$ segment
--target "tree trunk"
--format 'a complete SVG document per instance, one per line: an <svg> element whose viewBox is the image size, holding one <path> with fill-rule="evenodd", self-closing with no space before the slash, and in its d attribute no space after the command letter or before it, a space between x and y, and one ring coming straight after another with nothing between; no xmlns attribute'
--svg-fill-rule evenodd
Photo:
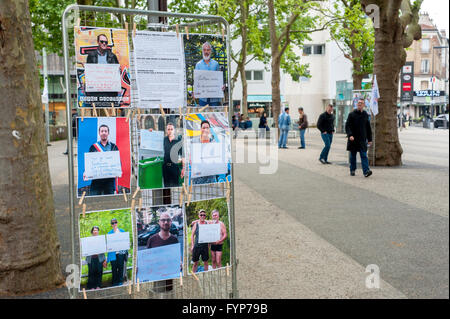
<svg viewBox="0 0 450 319"><path fill-rule="evenodd" d="M0 120L0 289L0 295L21 295L46 291L60 286L63 282L60 265L60 248L55 225L53 199L49 169L38 73L32 38L30 16L27 0L0 1L0 106L2 113Z"/></svg>
<svg viewBox="0 0 450 319"><path fill-rule="evenodd" d="M406 55L401 38L403 33L397 19L389 19L384 16L380 21L380 28L375 28L374 74L376 74L380 93L379 104L379 113L375 119L376 123L375 128L375 165L386 166L395 166L402 165L401 155L403 151L398 138L397 121L397 116L398 76L401 68L405 61Z"/></svg>
<svg viewBox="0 0 450 319"><path fill-rule="evenodd" d="M353 90L361 90L362 88L362 80L364 76L365 75L356 74L355 71L352 73L353 85Z"/></svg>
<svg viewBox="0 0 450 319"><path fill-rule="evenodd" d="M240 68L240 72L242 87L241 114L244 114L244 120L248 115L247 96L248 96L247 89L247 81L245 73L245 68L247 57L247 27L246 23L247 19L248 7L245 2L245 0L240 0L239 4L241 13L240 17L241 23L241 41L242 41L240 58L241 64Z"/></svg>
<svg viewBox="0 0 450 319"><path fill-rule="evenodd" d="M280 43L277 37L276 31L275 18L275 13L273 0L268 0L268 7L269 27L271 46L272 59L271 62L271 71L272 103L272 114L274 122L275 127L278 127L278 117L280 113L280 106L281 102L280 93L280 67L281 59L279 58L280 52L279 45Z"/></svg>

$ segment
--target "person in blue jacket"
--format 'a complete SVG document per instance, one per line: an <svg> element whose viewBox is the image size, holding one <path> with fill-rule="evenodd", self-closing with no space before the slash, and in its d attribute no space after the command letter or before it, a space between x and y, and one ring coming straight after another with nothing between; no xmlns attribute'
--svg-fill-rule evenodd
<svg viewBox="0 0 450 319"><path fill-rule="evenodd" d="M128 258L128 250L120 250L122 251L109 252L107 258L107 262L111 262L112 274L112 286L118 286L123 285L124 275L126 272L126 265ZM120 232L126 232L122 229L118 228L118 222L116 218L112 218L111 221L111 225L112 229L107 234L112 234Z"/></svg>

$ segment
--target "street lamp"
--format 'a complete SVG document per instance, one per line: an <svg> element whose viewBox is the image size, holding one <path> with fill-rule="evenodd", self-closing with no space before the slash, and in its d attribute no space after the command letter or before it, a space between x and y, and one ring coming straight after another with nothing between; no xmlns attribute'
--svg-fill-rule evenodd
<svg viewBox="0 0 450 319"><path fill-rule="evenodd" d="M433 119L434 107L434 61L434 50L437 49L443 49L443 48L447 49L449 47L447 46L433 46L432 49L432 83L431 110L431 119ZM445 54L445 73L444 78L448 77L447 76L447 60L446 55L448 54ZM447 79L445 79L445 95L446 93L446 87ZM447 126L446 121L444 121L445 128ZM434 125L433 123L433 127L434 129Z"/></svg>

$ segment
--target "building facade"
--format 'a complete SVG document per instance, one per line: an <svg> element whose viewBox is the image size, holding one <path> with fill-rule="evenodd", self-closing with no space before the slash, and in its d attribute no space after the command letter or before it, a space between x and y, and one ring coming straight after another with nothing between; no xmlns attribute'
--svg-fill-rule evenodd
<svg viewBox="0 0 450 319"><path fill-rule="evenodd" d="M413 119L426 115L432 117L447 112L448 114L448 101L449 89L448 84L449 66L448 59L449 57L448 38L445 30L440 30L434 25L433 21L427 13L422 13L419 20L422 30L422 40L414 41L411 47L406 50L407 54L407 61L414 62L414 76L413 99L412 103L405 105L404 112L408 112Z"/></svg>

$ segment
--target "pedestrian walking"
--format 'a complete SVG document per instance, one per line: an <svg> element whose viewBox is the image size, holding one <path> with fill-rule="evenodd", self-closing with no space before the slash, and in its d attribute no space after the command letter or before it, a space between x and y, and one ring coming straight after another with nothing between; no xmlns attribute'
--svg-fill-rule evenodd
<svg viewBox="0 0 450 319"><path fill-rule="evenodd" d="M308 123L307 116L304 112L303 108L301 107L298 108L299 114L299 120L298 122L299 126L298 126L300 134L300 145L299 149L305 149L305 132L308 127Z"/></svg>
<svg viewBox="0 0 450 319"><path fill-rule="evenodd" d="M278 126L280 130L280 136L278 146L280 148L287 149L288 147L286 146L289 129L291 123L291 119L289 113L289 109L290 108L286 107L285 112L279 115L278 122Z"/></svg>
<svg viewBox="0 0 450 319"><path fill-rule="evenodd" d="M362 169L365 177L368 177L373 174L369 167L369 161L367 155L367 149L372 143L372 135L369 117L366 111L364 111L364 100L360 99L357 105L357 109L350 113L348 116L345 127L348 140L347 145L347 149L350 153L350 175L355 177L356 165L356 156L358 151L360 153Z"/></svg>
<svg viewBox="0 0 450 319"><path fill-rule="evenodd" d="M265 138L266 133L267 121L266 113L264 112L262 112L260 117L260 121L258 126L259 132L259 138Z"/></svg>
<svg viewBox="0 0 450 319"><path fill-rule="evenodd" d="M322 164L332 164L328 161L328 157L332 142L335 129L334 128L334 122L335 118L333 114L333 104L328 104L325 112L320 115L317 122L317 128L320 130L322 139L324 143L324 147L320 155L319 160Z"/></svg>

